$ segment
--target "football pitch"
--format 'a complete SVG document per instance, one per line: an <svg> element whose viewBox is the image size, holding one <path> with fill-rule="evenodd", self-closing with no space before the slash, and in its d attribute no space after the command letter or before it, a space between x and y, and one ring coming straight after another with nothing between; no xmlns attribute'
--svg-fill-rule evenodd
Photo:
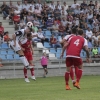
<svg viewBox="0 0 100 100"><path fill-rule="evenodd" d="M65 90L65 84L64 77L53 77L41 78L37 78L36 82L30 79L30 83L28 83L24 82L24 79L8 79L0 80L0 100L100 100L100 76L83 76L80 83L81 88L80 90L73 87L71 80L70 81L70 88L71 86L72 90Z"/></svg>

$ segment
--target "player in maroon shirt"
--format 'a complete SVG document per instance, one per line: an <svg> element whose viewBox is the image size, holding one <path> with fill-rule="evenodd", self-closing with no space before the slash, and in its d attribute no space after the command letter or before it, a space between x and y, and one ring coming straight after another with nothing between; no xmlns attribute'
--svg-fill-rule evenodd
<svg viewBox="0 0 100 100"><path fill-rule="evenodd" d="M69 81L69 79L70 69L72 65L77 66L79 69L77 73L77 79L74 85L76 87L79 89L80 89L79 82L81 78L82 74L82 67L83 67L82 63L82 59L80 57L80 53L83 48L86 52L87 56L87 61L89 62L90 61L89 56L89 52L87 42L88 41L84 38L83 37L84 35L83 30L79 30L78 32L78 36L74 36L71 38L69 40L63 47L63 48L62 52L61 57L63 57L64 52L67 46L66 59L66 66L67 70L65 74L66 88L66 90L71 90L71 89L68 83Z"/></svg>
<svg viewBox="0 0 100 100"><path fill-rule="evenodd" d="M21 46L25 56L27 59L29 63L29 64L33 66L33 52L32 41L32 37L31 32L29 35L28 33L26 40L25 38L25 42L24 40L22 44L21 42ZM24 66L23 72L24 71L25 80L26 82L30 82L27 76L27 70ZM32 68L30 69L31 73L31 78L34 80L36 80L34 74L34 68Z"/></svg>

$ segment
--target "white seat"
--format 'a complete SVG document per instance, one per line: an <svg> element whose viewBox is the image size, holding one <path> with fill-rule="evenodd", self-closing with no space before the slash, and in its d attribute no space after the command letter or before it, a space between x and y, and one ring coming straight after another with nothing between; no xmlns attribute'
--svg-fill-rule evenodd
<svg viewBox="0 0 100 100"><path fill-rule="evenodd" d="M38 44L37 42L37 48L44 48L43 44L39 42Z"/></svg>
<svg viewBox="0 0 100 100"><path fill-rule="evenodd" d="M50 60L54 59L58 59L55 57L55 54L49 53L49 58Z"/></svg>
<svg viewBox="0 0 100 100"><path fill-rule="evenodd" d="M46 54L49 54L50 53L48 49L45 49L44 48L43 53L46 52Z"/></svg>

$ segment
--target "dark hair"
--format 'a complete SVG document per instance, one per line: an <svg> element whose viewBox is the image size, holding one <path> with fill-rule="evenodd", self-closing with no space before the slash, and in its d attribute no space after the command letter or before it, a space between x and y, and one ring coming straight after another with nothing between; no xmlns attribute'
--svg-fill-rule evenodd
<svg viewBox="0 0 100 100"><path fill-rule="evenodd" d="M78 33L79 35L83 35L84 33L82 29L80 29L79 31L78 29Z"/></svg>
<svg viewBox="0 0 100 100"><path fill-rule="evenodd" d="M77 33L77 28L72 28L72 33L75 34Z"/></svg>
<svg viewBox="0 0 100 100"><path fill-rule="evenodd" d="M29 37L33 34L30 33L26 35L28 36L26 37Z"/></svg>

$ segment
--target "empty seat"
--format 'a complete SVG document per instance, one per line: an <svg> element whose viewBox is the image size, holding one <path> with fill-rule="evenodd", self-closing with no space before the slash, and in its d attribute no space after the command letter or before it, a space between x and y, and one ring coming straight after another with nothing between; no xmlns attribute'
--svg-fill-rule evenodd
<svg viewBox="0 0 100 100"><path fill-rule="evenodd" d="M37 48L44 48L43 44L39 42L38 44L37 42Z"/></svg>
<svg viewBox="0 0 100 100"><path fill-rule="evenodd" d="M44 42L44 47L49 48L51 47L49 43L48 42Z"/></svg>
<svg viewBox="0 0 100 100"><path fill-rule="evenodd" d="M0 54L7 55L7 51L5 50L1 50Z"/></svg>
<svg viewBox="0 0 100 100"><path fill-rule="evenodd" d="M8 50L8 54L13 54L16 53L12 50Z"/></svg>
<svg viewBox="0 0 100 100"><path fill-rule="evenodd" d="M7 60L6 55L4 55L0 54L0 58L3 60Z"/></svg>
<svg viewBox="0 0 100 100"><path fill-rule="evenodd" d="M60 58L61 53L60 55L60 53L56 53L56 56L59 60Z"/></svg>
<svg viewBox="0 0 100 100"><path fill-rule="evenodd" d="M56 52L55 48L50 48L50 53L56 53Z"/></svg>
<svg viewBox="0 0 100 100"><path fill-rule="evenodd" d="M7 60L14 60L14 59L13 55L7 55Z"/></svg>
<svg viewBox="0 0 100 100"><path fill-rule="evenodd" d="M44 48L43 53L46 52L46 54L49 54L50 53L48 49L45 49Z"/></svg>
<svg viewBox="0 0 100 100"><path fill-rule="evenodd" d="M62 52L62 48L57 48L57 53L61 53Z"/></svg>
<svg viewBox="0 0 100 100"><path fill-rule="evenodd" d="M55 54L50 53L49 56L49 58L55 58Z"/></svg>
<svg viewBox="0 0 100 100"><path fill-rule="evenodd" d="M14 54L14 60L20 60L20 58L18 54Z"/></svg>
<svg viewBox="0 0 100 100"><path fill-rule="evenodd" d="M2 43L1 46L1 48L6 49L10 48L9 47L7 43Z"/></svg>
<svg viewBox="0 0 100 100"><path fill-rule="evenodd" d="M45 32L45 36L51 36L51 32L48 30L46 31Z"/></svg>

